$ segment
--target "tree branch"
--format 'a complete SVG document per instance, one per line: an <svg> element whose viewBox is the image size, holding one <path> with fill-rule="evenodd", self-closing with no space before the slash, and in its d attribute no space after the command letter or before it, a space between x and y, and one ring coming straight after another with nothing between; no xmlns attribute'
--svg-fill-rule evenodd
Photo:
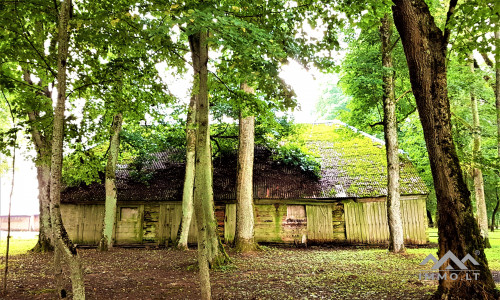
<svg viewBox="0 0 500 300"><path fill-rule="evenodd" d="M407 94L410 92L412 92L412 91L411 89L406 91L398 97L395 101L395 103L396 103L401 99Z"/></svg>
<svg viewBox="0 0 500 300"><path fill-rule="evenodd" d="M451 18L454 13L458 0L451 0L450 2L445 25L443 36L445 44L445 45L448 44L450 36L450 33L451 31L449 27L449 23L451 19Z"/></svg>

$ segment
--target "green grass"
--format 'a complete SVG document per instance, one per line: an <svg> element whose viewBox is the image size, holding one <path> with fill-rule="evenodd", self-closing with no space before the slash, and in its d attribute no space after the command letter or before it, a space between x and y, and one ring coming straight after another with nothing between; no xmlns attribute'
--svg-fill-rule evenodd
<svg viewBox="0 0 500 300"><path fill-rule="evenodd" d="M9 251L9 255L14 255L25 254L35 246L37 242L37 239L27 239L15 238L11 238L10 240ZM4 257L5 256L6 248L6 239L2 239L1 241L0 239L0 256Z"/></svg>
<svg viewBox="0 0 500 300"><path fill-rule="evenodd" d="M489 232L490 243L492 247L485 250L486 255L490 269L500 271L500 231L496 231L494 232ZM437 248L420 248L418 249L408 249L408 253L413 254L420 255L424 257L429 254L437 254ZM437 228L431 228L427 230L428 234L430 243L438 243L438 235Z"/></svg>

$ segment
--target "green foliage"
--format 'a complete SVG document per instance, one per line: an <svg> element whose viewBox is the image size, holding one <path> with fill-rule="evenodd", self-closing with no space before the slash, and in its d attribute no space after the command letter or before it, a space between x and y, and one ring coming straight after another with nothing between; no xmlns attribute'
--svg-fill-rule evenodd
<svg viewBox="0 0 500 300"><path fill-rule="evenodd" d="M282 164L293 167L299 167L303 171L316 178L320 178L321 168L321 164L312 152L311 152L305 147L297 143L287 143L276 148L273 152L273 160L280 164Z"/></svg>
<svg viewBox="0 0 500 300"><path fill-rule="evenodd" d="M83 149L81 145L78 145L78 148L70 154L65 156L63 160L63 174L62 179L65 185L70 186L77 186L83 184L88 185L94 182L100 182L104 179L104 175L106 163L106 149L104 145L88 149Z"/></svg>
<svg viewBox="0 0 500 300"><path fill-rule="evenodd" d="M334 120L338 118L349 111L347 107L351 100L349 97L344 94L340 87L337 86L337 84L332 82L332 80L327 84L323 84L323 92L320 96L315 108L315 114L319 120Z"/></svg>

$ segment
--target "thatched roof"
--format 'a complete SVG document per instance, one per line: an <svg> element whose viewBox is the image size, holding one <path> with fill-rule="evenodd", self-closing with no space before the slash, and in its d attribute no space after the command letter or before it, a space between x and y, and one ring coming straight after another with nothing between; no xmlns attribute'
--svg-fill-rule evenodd
<svg viewBox="0 0 500 300"><path fill-rule="evenodd" d="M254 165L254 199L335 199L386 196L386 167L384 147L370 139L343 126L322 124L320 125L303 125L301 136L310 150L317 155L322 167L320 180L296 167L291 167L273 160L271 151L261 147L256 147ZM118 201L180 201L182 197L182 190L184 175L184 162L178 160L179 152L166 152L156 154L156 158L143 168L151 174L151 179L144 183L132 179L129 170L123 165L117 172ZM236 153L223 157L214 159L213 168L214 200L219 201L236 199ZM70 187L63 192L62 203L100 202L105 200L104 185L100 183L95 183L88 186ZM427 188L408 159L402 156L401 171L401 194L428 194Z"/></svg>

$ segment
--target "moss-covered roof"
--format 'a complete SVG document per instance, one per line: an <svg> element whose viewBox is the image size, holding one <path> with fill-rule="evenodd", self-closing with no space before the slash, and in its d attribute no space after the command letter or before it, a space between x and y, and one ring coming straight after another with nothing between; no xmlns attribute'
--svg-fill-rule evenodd
<svg viewBox="0 0 500 300"><path fill-rule="evenodd" d="M321 125L301 125L299 138L305 141L306 147L317 156L321 163L321 178L317 179L297 166L287 166L272 159L272 151L258 146L255 152L253 187L255 199L318 199L375 197L387 195L385 147L371 139L344 126L320 124ZM134 181L125 166L121 166L117 172L118 201L181 201L185 164L178 159L180 153L174 152L157 153L157 159L145 166L145 170L152 174L151 179L146 183ZM236 197L236 153L224 157L215 159L213 168L214 200L219 201L234 201ZM68 203L104 201L105 197L104 184L94 183L88 186L69 187L62 194L62 203ZM401 156L401 195L427 194L427 188L415 169L407 158Z"/></svg>
<svg viewBox="0 0 500 300"><path fill-rule="evenodd" d="M300 127L301 137L305 142L307 148L313 152L321 162L321 177L320 182L322 193L321 197L350 198L386 196L387 192L387 167L385 146L375 138L371 138L341 124L305 124ZM429 193L427 187L406 155L400 154L400 191L402 195L423 194Z"/></svg>

